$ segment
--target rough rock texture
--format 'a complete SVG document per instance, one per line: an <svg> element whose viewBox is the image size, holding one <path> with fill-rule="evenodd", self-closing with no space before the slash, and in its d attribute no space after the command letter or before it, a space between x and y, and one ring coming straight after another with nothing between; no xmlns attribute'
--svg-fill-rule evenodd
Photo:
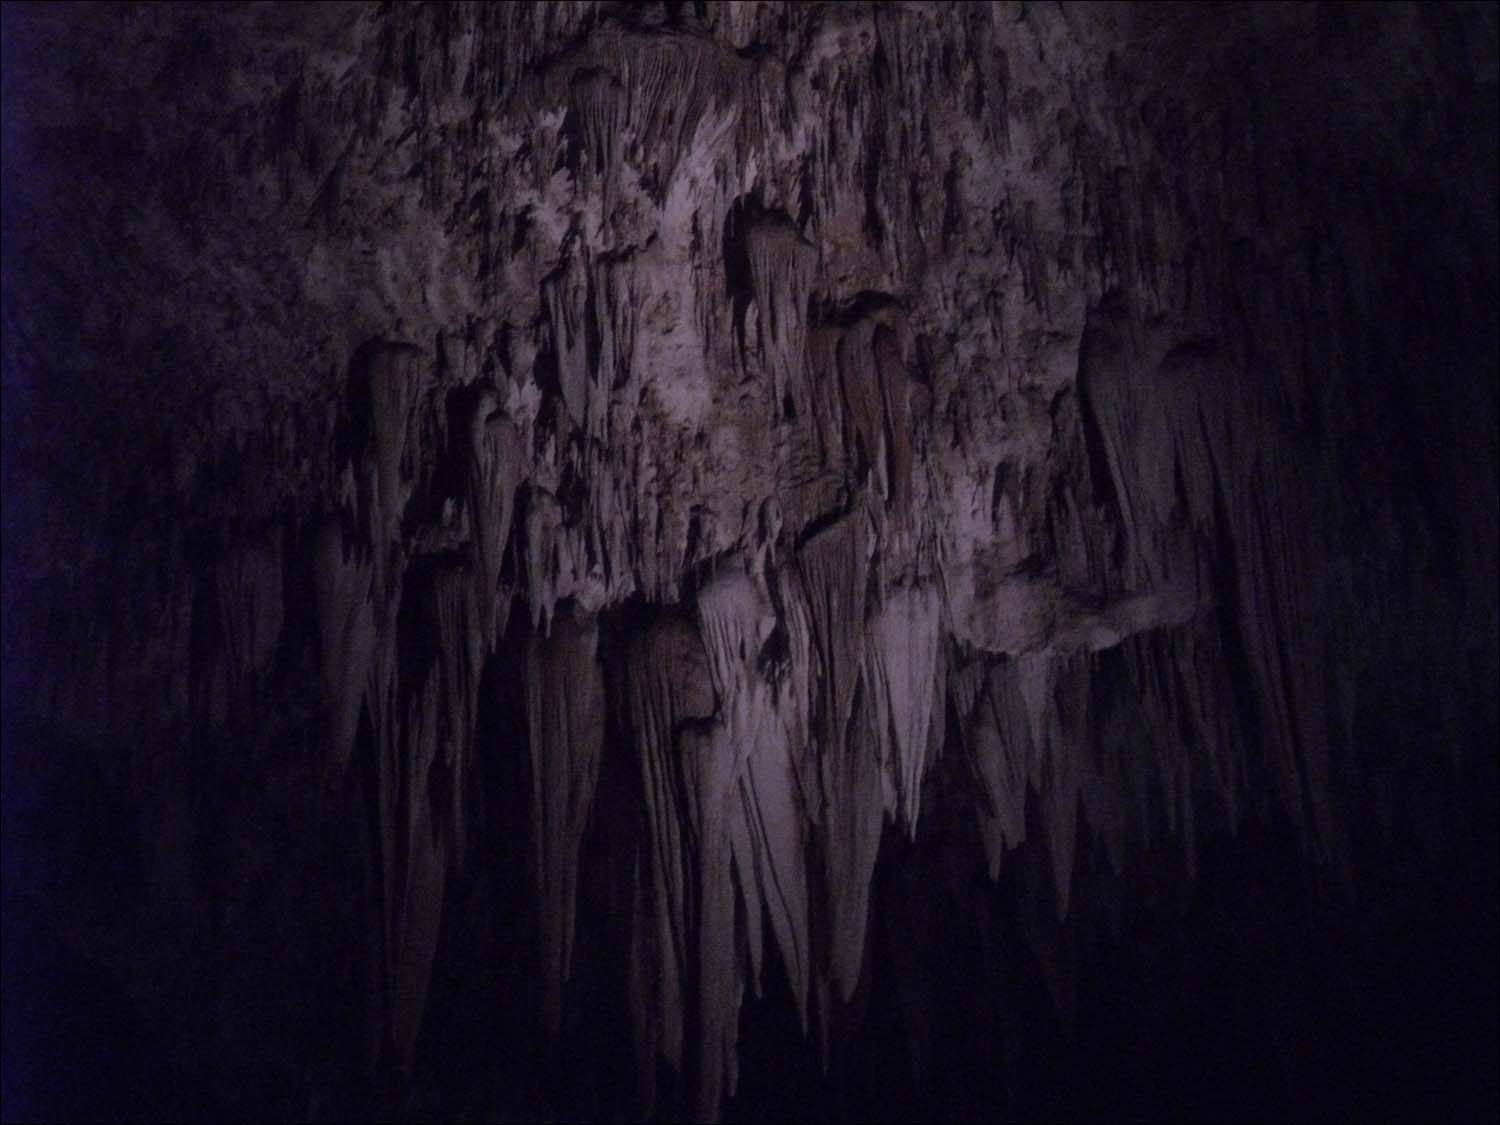
<svg viewBox="0 0 1500 1125"><path fill-rule="evenodd" d="M1493 6L556 4L7 6L4 19L4 671L7 906L107 970L194 1085L182 1112L676 1115L776 1112L755 1070L803 1051L833 1077L783 1076L786 1089L851 1089L860 1036L896 1038L906 1094L935 1115L1127 1110L1043 1094L1027 1041L1122 996L1097 951L1221 937L1265 913L1266 948L1319 924L1316 965L1356 959L1366 920L1404 932L1382 897L1429 888L1433 934L1412 956L1446 946L1489 1021L1454 1016L1457 1080L1415 1063L1401 1093L1441 1087L1453 1114L1493 1099L1497 596L1496 16ZM1296 1038L1353 1010L1374 1027L1388 1010L1327 996L1262 1033L1286 1113L1302 1113L1335 1065ZM538 1018L547 1090L500 1062ZM1313 1110L1360 1113L1386 1096L1356 1082ZM933 969L974 925L967 987ZM6 1023L7 1098L28 1029ZM872 1108L832 1096L799 1112L859 1116ZM1344 972L1351 993L1388 979L1363 962ZM1258 902L1284 878L1306 890L1291 905ZM1006 1001L980 983L1009 963ZM1303 998L1317 967L1274 993ZM288 1033L314 1009L324 1034Z"/></svg>

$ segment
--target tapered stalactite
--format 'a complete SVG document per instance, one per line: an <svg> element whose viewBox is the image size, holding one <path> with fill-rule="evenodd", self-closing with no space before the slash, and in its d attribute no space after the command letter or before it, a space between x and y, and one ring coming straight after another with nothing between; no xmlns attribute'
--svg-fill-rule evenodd
<svg viewBox="0 0 1500 1125"><path fill-rule="evenodd" d="M393 345L377 342L365 345L355 363L350 391L354 402L353 420L363 443L362 457L353 467L371 547L377 603L389 603L398 584L402 559L401 522L413 489L414 472L412 443L418 420L418 405L424 389L426 367L419 350L409 345Z"/></svg>
<svg viewBox="0 0 1500 1125"><path fill-rule="evenodd" d="M337 521L330 521L317 533L315 563L323 699L331 727L328 740L330 772L338 776L347 768L366 694L367 679L373 662L376 639L371 567L360 546L351 543Z"/></svg>
<svg viewBox="0 0 1500 1125"><path fill-rule="evenodd" d="M821 826L826 877L830 892L830 964L841 998L848 999L857 984L863 955L870 878L873 872L883 817L882 768L872 728L873 707L861 700L859 641L864 632L866 585L870 556L869 524L864 512L856 512L807 542L799 553L802 581L810 610L821 684L816 732L823 813Z"/></svg>
<svg viewBox="0 0 1500 1125"><path fill-rule="evenodd" d="M1038 756L1019 685L1019 673L1014 660L1001 660L990 666L976 695L967 737L986 799L980 815L980 826L992 880L998 877L1005 852L1017 847L1026 840L1025 808L1032 761Z"/></svg>
<svg viewBox="0 0 1500 1125"><path fill-rule="evenodd" d="M1255 680L1256 698L1282 798L1292 816L1305 821L1320 849L1329 843L1327 714L1332 710L1325 670L1328 662L1316 639L1327 634L1317 623L1327 601L1307 560L1322 548L1311 506L1325 485L1323 464L1299 456L1288 421L1278 417L1268 391L1238 380L1221 348L1210 341L1170 348L1165 340L1138 333L1123 339L1117 313L1093 317L1085 341L1089 406L1102 439L1130 553L1131 580L1161 588L1193 581L1201 599L1229 597ZM1232 589L1203 590L1203 576L1214 572L1213 551L1236 577ZM1260 434L1260 445L1248 452L1236 434Z"/></svg>
<svg viewBox="0 0 1500 1125"><path fill-rule="evenodd" d="M640 1052L644 1093L651 1100L657 1057L681 1069L684 1056L684 1010L690 957L694 957L696 912L688 897L698 889L691 859L700 849L689 811L677 732L680 723L711 718L717 705L702 641L696 629L682 620L670 619L656 624L632 641L626 683L630 725L639 756L648 834L645 862L638 871L645 888L637 888L648 933L635 954L651 967L651 986L635 990L634 1026L648 1037L648 1049Z"/></svg>
<svg viewBox="0 0 1500 1125"><path fill-rule="evenodd" d="M486 653L493 650L504 633L509 617L511 590L501 590L499 585L504 553L509 543L517 493L524 470L520 437L512 420L503 414L496 392L486 389L480 392L470 423L469 493L473 516L477 572L476 576L480 631Z"/></svg>
<svg viewBox="0 0 1500 1125"><path fill-rule="evenodd" d="M462 857L464 844L463 827L466 823L465 785L470 773L478 703L477 692L487 650L487 635L490 625L476 584L486 581L467 566L447 566L434 575L432 597L436 604L431 612L437 623L438 669L442 707L442 774L447 780L447 792L432 797L445 809L442 830L454 839L456 855Z"/></svg>
<svg viewBox="0 0 1500 1125"><path fill-rule="evenodd" d="M441 920L449 847L435 822L432 777L439 753L440 689L437 675L429 675L425 689L408 701L398 782L400 818L393 841L396 860L392 883L394 895L391 935L391 963L392 1031L397 1061L404 1073L409 1073L425 1007Z"/></svg>
<svg viewBox="0 0 1500 1125"><path fill-rule="evenodd" d="M698 594L698 617L719 707L718 721L709 739L687 763L697 799L699 837L704 848L701 935L703 1070L698 1112L705 1117L717 1116L721 1096L734 1094L737 1078L736 1045L740 1005L748 982L758 988L763 942L761 919L769 916L805 1030L810 943L805 864L805 811L793 758L805 754L806 697L796 691L795 682L810 655L805 634L793 645L760 578L733 562ZM780 690L767 679L764 652L779 630L786 647ZM736 952L747 946L750 963L741 963ZM737 933L735 917L745 919L746 934ZM738 887L739 912L732 899Z"/></svg>
<svg viewBox="0 0 1500 1125"><path fill-rule="evenodd" d="M216 567L217 595L228 674L229 699L246 700L253 688L257 677L267 669L283 626L281 541L279 531L268 539L250 542L228 554Z"/></svg>
<svg viewBox="0 0 1500 1125"><path fill-rule="evenodd" d="M605 720L603 674L597 658L598 622L567 609L552 620L550 633L534 635L527 660L527 711L532 773L532 814L537 893L542 941L544 1017L554 1034L560 1024L562 991L570 972L575 932L579 854L597 783Z"/></svg>
<svg viewBox="0 0 1500 1125"><path fill-rule="evenodd" d="M812 406L804 374L809 305L815 273L816 253L785 214L762 216L742 207L740 216L732 212L730 219L747 229L727 232L742 243L754 300L755 324L742 323L743 343L755 345L766 368L770 415L783 421L793 420L799 412L811 412Z"/></svg>
<svg viewBox="0 0 1500 1125"><path fill-rule="evenodd" d="M942 744L945 689L941 665L940 600L931 586L916 589L902 588L889 592L870 630L869 646L865 659L867 689L876 724L876 736L892 795L886 806L901 822L910 836L916 834L922 787L930 750Z"/></svg>

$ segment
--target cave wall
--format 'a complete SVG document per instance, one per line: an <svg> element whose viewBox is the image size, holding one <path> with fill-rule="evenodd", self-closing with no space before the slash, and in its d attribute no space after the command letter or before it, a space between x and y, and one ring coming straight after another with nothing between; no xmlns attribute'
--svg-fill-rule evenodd
<svg viewBox="0 0 1500 1125"><path fill-rule="evenodd" d="M406 1105L449 1080L477 1107L699 1117L748 1112L779 1065L791 1090L856 1089L859 1067L903 1069L915 1099L1009 1059L976 1115L1110 1108L1038 1098L1025 1042L1053 1024L1062 1043L1114 987L1101 947L1145 981L1174 963L1149 949L1217 942L1255 913L1271 946L1337 962L1368 919L1405 934L1385 900L1435 886L1433 933L1408 937L1413 958L1446 946L1481 1000L1494 995L1497 594L1496 16L1491 6L570 4L6 7L4 46L4 661L7 948L55 940L109 978L161 1059L189 1060L191 1110L299 1116ZM1457 1082L1455 1113L1493 1084L1493 1056ZM1289 1099L1317 1085L1294 1046L1280 1078ZM1139 984L1147 998L1201 989L1203 976ZM36 1036L7 1016L7 1068ZM1354 991L1388 979L1370 964L1346 971ZM1316 988L1305 964L1275 995ZM859 1115L873 1107L834 1101L808 1112ZM527 1041L542 1079L509 1062ZM1494 1020L1453 1034L1493 1044ZM169 1095L136 1074L142 1106Z"/></svg>

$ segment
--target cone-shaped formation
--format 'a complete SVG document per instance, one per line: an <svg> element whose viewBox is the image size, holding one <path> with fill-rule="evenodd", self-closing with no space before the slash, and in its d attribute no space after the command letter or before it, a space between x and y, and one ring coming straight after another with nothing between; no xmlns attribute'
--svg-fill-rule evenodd
<svg viewBox="0 0 1500 1125"><path fill-rule="evenodd" d="M533 775L532 818L544 956L544 1015L554 1035L559 1025L562 987L566 984L572 956L579 850L597 783L604 724L604 693L602 673L597 657L597 622L566 613L553 620L551 635L533 637L526 669L527 705Z"/></svg>

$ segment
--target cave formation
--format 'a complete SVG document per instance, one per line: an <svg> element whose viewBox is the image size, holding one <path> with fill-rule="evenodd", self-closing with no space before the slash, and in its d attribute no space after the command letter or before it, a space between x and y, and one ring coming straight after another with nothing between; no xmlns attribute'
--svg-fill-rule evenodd
<svg viewBox="0 0 1500 1125"><path fill-rule="evenodd" d="M1141 1117L1496 1117L1498 469L1497 10L1494 5L568 3L5 5L3 34L4 1110L6 1118L880 1120Z"/></svg>

